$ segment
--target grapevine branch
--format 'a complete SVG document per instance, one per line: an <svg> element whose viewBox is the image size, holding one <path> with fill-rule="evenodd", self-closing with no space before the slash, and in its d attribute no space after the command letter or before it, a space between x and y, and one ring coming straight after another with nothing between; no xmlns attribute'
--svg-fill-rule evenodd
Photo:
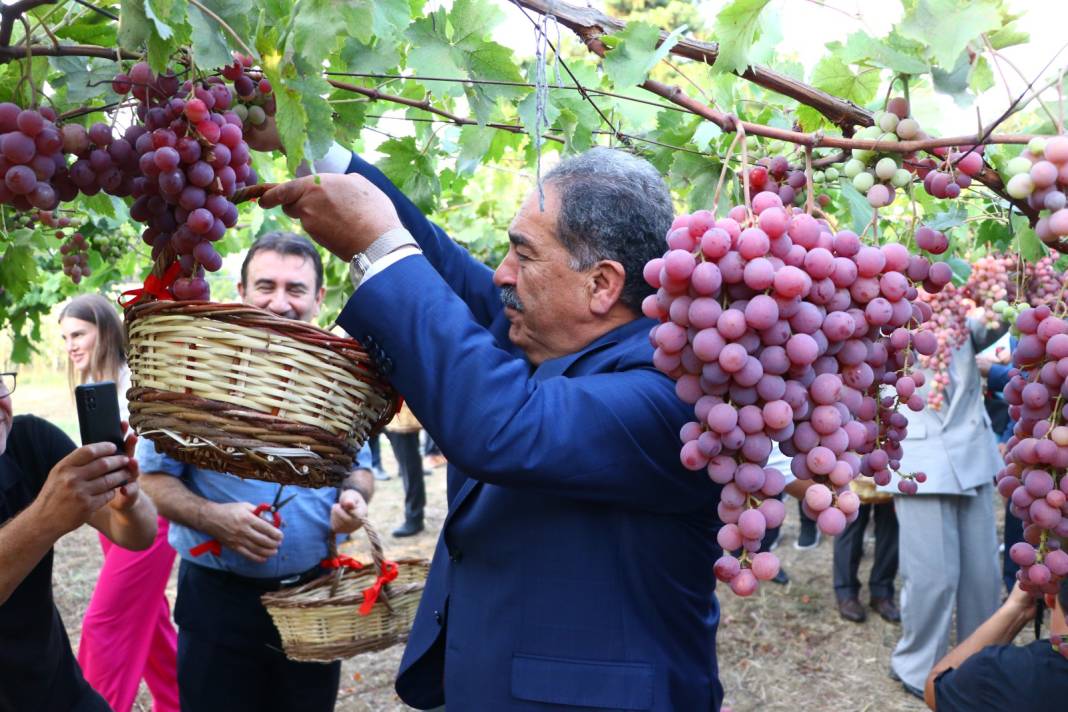
<svg viewBox="0 0 1068 712"><path fill-rule="evenodd" d="M21 0L13 4L4 6L0 20L0 47L7 48L9 47L15 21L19 18L26 12L44 4L53 4L57 0Z"/></svg>
<svg viewBox="0 0 1068 712"><path fill-rule="evenodd" d="M94 45L62 45L58 46L37 44L27 48L6 46L0 46L0 62L23 58L27 55L34 56L77 57L93 57L113 60L117 58L126 59L140 59L142 54L121 49L115 49Z"/></svg>
<svg viewBox="0 0 1068 712"><path fill-rule="evenodd" d="M861 107L764 67L752 66L737 75L778 94L786 96L815 109L845 131L851 131L854 125L870 126L873 122L871 115ZM552 0L514 0L517 4L543 14L552 14L561 23L573 31L589 46L591 41L599 41L600 36L617 33L627 27L625 23L591 8L583 8ZM671 49L669 53L713 66L718 57L718 44L683 37ZM667 33L661 32L661 41L667 38Z"/></svg>

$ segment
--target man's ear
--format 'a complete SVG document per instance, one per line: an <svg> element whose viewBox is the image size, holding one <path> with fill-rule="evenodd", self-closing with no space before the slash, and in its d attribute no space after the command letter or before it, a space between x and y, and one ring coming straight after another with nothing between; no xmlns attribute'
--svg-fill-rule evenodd
<svg viewBox="0 0 1068 712"><path fill-rule="evenodd" d="M619 301L625 284L625 271L621 263L611 260L601 260L589 272L590 309L593 314L600 316L607 315Z"/></svg>
<svg viewBox="0 0 1068 712"><path fill-rule="evenodd" d="M245 294L245 288L243 283L239 281L236 286L239 297L244 302Z"/></svg>

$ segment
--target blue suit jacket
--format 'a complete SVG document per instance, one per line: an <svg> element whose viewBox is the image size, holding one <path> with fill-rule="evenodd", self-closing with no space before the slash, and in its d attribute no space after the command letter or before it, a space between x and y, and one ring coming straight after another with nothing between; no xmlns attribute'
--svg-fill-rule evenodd
<svg viewBox="0 0 1068 712"><path fill-rule="evenodd" d="M715 542L719 490L703 472L691 472L680 466L678 433L693 411L675 397L673 382L652 367L647 319L637 319L606 334L575 353L532 367L507 339L508 326L491 273L431 223L376 169L355 156L349 169L370 178L391 197L408 230L419 240L425 255L406 257L360 287L339 317L339 324L367 346L449 460L449 510L395 686L403 701L419 709L446 704L458 712L522 710L718 710L722 699L715 658L715 634L719 616L711 567L721 552Z"/></svg>

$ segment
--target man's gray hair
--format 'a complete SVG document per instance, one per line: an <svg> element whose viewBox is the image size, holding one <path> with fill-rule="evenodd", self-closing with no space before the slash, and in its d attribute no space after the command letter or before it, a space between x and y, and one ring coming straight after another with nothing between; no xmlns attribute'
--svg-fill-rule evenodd
<svg viewBox="0 0 1068 712"><path fill-rule="evenodd" d="M577 270L589 269L602 259L620 262L625 272L625 282L620 301L639 313L642 299L653 291L643 279L643 268L648 261L663 254L666 249L665 237L672 223L674 210L668 188L659 172L648 161L621 150L598 147L563 161L546 174L544 181L559 190L560 210L557 226L557 237L572 257L571 268Z"/></svg>

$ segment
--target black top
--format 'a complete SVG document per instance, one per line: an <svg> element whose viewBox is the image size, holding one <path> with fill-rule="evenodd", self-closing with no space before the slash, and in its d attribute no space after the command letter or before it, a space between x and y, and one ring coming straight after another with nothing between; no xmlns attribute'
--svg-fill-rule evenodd
<svg viewBox="0 0 1068 712"><path fill-rule="evenodd" d="M87 685L76 662L63 624L52 597L52 576L53 554L51 549L0 607L0 710L70 710L85 691ZM0 525L14 517L35 499L54 465L75 449L75 445L61 430L44 420L33 416L19 416L14 418L6 449L0 457Z"/></svg>
<svg viewBox="0 0 1068 712"><path fill-rule="evenodd" d="M960 668L947 670L936 679L935 683L937 712L1024 712L1063 709L1068 699L1068 660L1052 648L1050 640L1038 640L1026 646L1003 645L986 647L966 660Z"/></svg>

